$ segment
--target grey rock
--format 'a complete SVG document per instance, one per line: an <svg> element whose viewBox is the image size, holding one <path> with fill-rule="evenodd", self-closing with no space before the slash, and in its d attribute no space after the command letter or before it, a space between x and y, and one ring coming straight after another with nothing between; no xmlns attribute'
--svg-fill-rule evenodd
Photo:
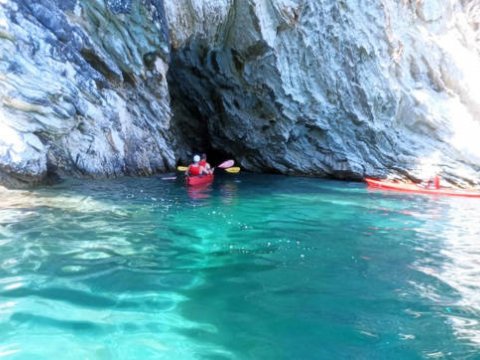
<svg viewBox="0 0 480 360"><path fill-rule="evenodd" d="M0 182L13 187L42 183L52 177L69 175L95 177L148 174L172 169L177 159L185 163L194 151L215 151L225 156L233 156L246 170L353 179L369 176L387 176L417 179L439 172L450 182L460 185L479 185L480 147L477 136L480 131L480 3L476 1L383 1L379 2L310 0L180 0L176 1L148 0L0 0Z"/></svg>
<svg viewBox="0 0 480 360"><path fill-rule="evenodd" d="M472 1L384 1L380 2L309 0L245 1L207 1L183 0L181 4L166 2L166 11L172 33L173 55L169 74L174 112L174 121L180 133L178 139L184 149L211 146L226 153L234 154L244 168L251 170L360 179L365 176L387 176L417 179L439 172L448 180L457 184L479 184L480 146L475 134L480 133L480 102L476 94L480 94L480 32L479 27L480 3Z"/></svg>
<svg viewBox="0 0 480 360"><path fill-rule="evenodd" d="M170 169L175 165L174 144L170 128L170 101L166 77L169 59L169 40L162 2L153 0L111 1L93 1L14 0L0 3L0 182L10 186L23 186L45 182L50 176L67 175L95 177L105 177L123 175L143 175Z"/></svg>

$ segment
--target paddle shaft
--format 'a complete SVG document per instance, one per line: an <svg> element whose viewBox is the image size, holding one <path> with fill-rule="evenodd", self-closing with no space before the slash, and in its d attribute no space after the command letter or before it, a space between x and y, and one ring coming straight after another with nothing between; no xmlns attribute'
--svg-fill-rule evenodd
<svg viewBox="0 0 480 360"><path fill-rule="evenodd" d="M234 164L234 160L227 160L216 166L218 167L227 170L225 169L231 168ZM180 171L184 172L188 170L188 167L186 166L179 166L178 165L177 170Z"/></svg>

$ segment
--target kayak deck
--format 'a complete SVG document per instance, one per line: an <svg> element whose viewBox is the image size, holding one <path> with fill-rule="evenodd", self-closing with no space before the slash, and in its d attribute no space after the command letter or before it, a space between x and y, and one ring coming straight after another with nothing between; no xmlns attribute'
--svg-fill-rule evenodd
<svg viewBox="0 0 480 360"><path fill-rule="evenodd" d="M366 183L369 187L387 190L405 192L411 193L428 194L451 196L467 197L471 197L480 198L480 192L472 191L455 190L443 188L436 189L424 188L415 184L401 183L391 182L393 181L380 180L369 178L365 178Z"/></svg>
<svg viewBox="0 0 480 360"><path fill-rule="evenodd" d="M191 176L187 176L186 179L186 183L188 186L192 186L208 184L214 181L214 175L212 174L207 174L209 175Z"/></svg>

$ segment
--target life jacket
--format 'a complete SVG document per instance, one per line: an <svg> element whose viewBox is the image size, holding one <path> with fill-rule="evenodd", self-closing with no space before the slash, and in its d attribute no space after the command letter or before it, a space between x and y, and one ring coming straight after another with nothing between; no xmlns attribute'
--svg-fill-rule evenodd
<svg viewBox="0 0 480 360"><path fill-rule="evenodd" d="M203 159L201 161L200 159L199 165L203 167L206 167L207 161Z"/></svg>
<svg viewBox="0 0 480 360"><path fill-rule="evenodd" d="M196 176L200 175L200 170L201 168L199 164L193 164L189 166L188 171L189 175L192 176Z"/></svg>

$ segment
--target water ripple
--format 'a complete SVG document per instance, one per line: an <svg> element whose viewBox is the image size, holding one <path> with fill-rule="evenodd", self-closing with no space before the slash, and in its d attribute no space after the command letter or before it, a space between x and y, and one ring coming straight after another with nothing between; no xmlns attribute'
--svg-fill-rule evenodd
<svg viewBox="0 0 480 360"><path fill-rule="evenodd" d="M69 181L53 187L31 191L0 191L0 357L19 358L98 358L187 359L210 358L232 359L323 358L474 358L480 349L480 252L478 245L480 226L476 220L480 207L478 201L366 191L365 185L311 179L250 175L219 176L211 187L197 191L186 189L181 181L163 181L159 178L106 181Z"/></svg>

